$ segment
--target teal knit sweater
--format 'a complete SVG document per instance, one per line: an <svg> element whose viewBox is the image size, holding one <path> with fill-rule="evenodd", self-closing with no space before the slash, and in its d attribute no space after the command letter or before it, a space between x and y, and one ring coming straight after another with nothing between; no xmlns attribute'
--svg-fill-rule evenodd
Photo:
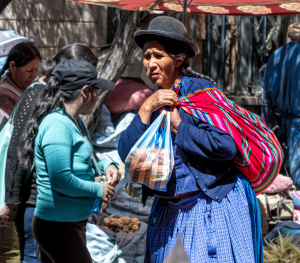
<svg viewBox="0 0 300 263"><path fill-rule="evenodd" d="M34 148L36 166L38 195L35 216L43 220L63 222L76 222L84 220L91 216L91 209L95 199L101 199L103 195L103 188L101 184L94 182L94 177L97 173L92 161L89 148L92 149L91 141L89 136L90 145L88 145L75 124L73 123L61 109L57 111L47 115L39 126L37 135L35 141L35 150ZM104 174L106 168L113 162L107 161L99 161L98 165L102 174ZM84 128L87 135L88 133L80 118L78 120Z"/></svg>

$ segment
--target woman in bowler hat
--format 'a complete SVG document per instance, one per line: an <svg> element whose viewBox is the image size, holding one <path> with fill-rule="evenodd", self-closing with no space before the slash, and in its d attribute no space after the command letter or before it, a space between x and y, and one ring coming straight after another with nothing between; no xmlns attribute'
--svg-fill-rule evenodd
<svg viewBox="0 0 300 263"><path fill-rule="evenodd" d="M123 162L133 146L165 107L170 107L172 140L175 164L166 192L157 191L143 186L142 200L144 204L149 196L156 196L153 205L149 220L145 260L146 263L163 262L174 247L180 233L186 253L192 263L207 262L227 263L232 262L245 263L263 262L262 247L262 237L260 227L260 212L255 195L247 179L237 171L234 165L234 159L237 153L237 147L231 136L223 131L185 112L182 108L176 107L178 97L185 96L199 90L210 89L218 89L217 85L211 78L195 72L189 67L188 59L194 57L198 51L197 47L186 37L186 29L182 23L171 17L161 16L152 20L147 30L140 30L135 33L134 38L139 47L143 49L144 55L143 62L149 78L158 88L156 92L144 102L135 118L127 129L122 135L119 144L119 153Z"/></svg>

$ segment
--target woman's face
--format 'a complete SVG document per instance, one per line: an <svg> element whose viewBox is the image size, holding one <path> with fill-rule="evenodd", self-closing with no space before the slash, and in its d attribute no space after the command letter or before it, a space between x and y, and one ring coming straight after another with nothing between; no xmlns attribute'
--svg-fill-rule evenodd
<svg viewBox="0 0 300 263"><path fill-rule="evenodd" d="M24 66L17 68L14 61L11 61L9 67L10 65L10 75L12 80L17 86L22 91L26 91L27 87L31 85L38 75L38 71L40 63L40 62L39 58L35 58L35 59L31 61Z"/></svg>
<svg viewBox="0 0 300 263"><path fill-rule="evenodd" d="M97 88L93 88L93 90L91 92L91 100L89 104L89 109L90 113L88 114L91 114L92 113L98 99L100 94L101 90Z"/></svg>
<svg viewBox="0 0 300 263"><path fill-rule="evenodd" d="M82 92L84 94L84 98L86 101L89 97L90 99L89 103L85 105L82 114L84 115L88 115L92 113L97 101L102 90L97 88L93 88L91 92L87 87L87 89L83 87Z"/></svg>
<svg viewBox="0 0 300 263"><path fill-rule="evenodd" d="M155 85L161 86L163 88L170 88L174 83L175 79L179 77L179 73L176 63L172 57L167 53L163 45L162 45L157 41L149 41L145 43L143 50L144 56L143 63L146 69L147 74L152 83Z"/></svg>

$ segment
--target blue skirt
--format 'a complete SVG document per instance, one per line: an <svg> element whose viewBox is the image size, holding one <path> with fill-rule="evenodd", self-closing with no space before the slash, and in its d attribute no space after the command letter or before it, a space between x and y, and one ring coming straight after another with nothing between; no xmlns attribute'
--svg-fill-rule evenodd
<svg viewBox="0 0 300 263"><path fill-rule="evenodd" d="M237 175L234 189L219 203L206 196L202 191L191 194L185 197L177 203L172 202L165 199L156 197L150 215L147 236L147 243L145 259L145 263L162 263L174 247L177 241L178 234L181 234L184 248L191 262L192 263L206 263L210 262L227 263L233 262L242 263L263 263L261 223L260 218L260 212L256 197L247 179L242 175Z"/></svg>

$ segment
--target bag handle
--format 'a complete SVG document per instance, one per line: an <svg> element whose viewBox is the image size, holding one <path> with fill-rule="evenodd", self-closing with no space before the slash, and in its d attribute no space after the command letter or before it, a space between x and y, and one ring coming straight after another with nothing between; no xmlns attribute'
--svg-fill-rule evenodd
<svg viewBox="0 0 300 263"><path fill-rule="evenodd" d="M271 221L275 221L271 213L270 208L269 201L267 195L264 193L263 193L265 197L266 203L268 214L271 220Z"/></svg>
<svg viewBox="0 0 300 263"><path fill-rule="evenodd" d="M271 213L269 202L267 195L264 193L263 193L265 197L267 208L268 213L271 220L271 221L278 222L276 223L280 222L280 214L279 216L281 206L286 202L286 198L283 198L280 194L280 200L278 204L277 205L277 220L275 221Z"/></svg>
<svg viewBox="0 0 300 263"><path fill-rule="evenodd" d="M166 111L164 110L156 119L151 125L148 129L147 131L149 131L149 132L149 134L153 134L155 129L155 127L156 127L161 124L161 123L164 118ZM128 154L128 156L130 156L136 147L138 145L144 140L144 136L141 136L139 139L134 145L131 149ZM146 145L148 143L150 139L145 141ZM149 129L150 130L151 127L151 131L150 132Z"/></svg>
<svg viewBox="0 0 300 263"><path fill-rule="evenodd" d="M94 165L97 171L99 178L100 182L104 183L104 181L101 176L102 175L99 168L95 157L90 147L90 143L89 142L86 134L84 129L79 122L76 121L73 115L70 111L66 105L65 106L65 111L66 115L70 118L75 125L76 125L88 146L90 154L91 157Z"/></svg>
<svg viewBox="0 0 300 263"><path fill-rule="evenodd" d="M1 82L0 84L0 88L4 88L12 92L19 97L21 96L21 93L14 87L10 84L6 82Z"/></svg>
<svg viewBox="0 0 300 263"><path fill-rule="evenodd" d="M280 201L277 207L277 211L278 223L280 220L280 214L279 216L280 209L283 204L285 204L287 199L280 195Z"/></svg>

